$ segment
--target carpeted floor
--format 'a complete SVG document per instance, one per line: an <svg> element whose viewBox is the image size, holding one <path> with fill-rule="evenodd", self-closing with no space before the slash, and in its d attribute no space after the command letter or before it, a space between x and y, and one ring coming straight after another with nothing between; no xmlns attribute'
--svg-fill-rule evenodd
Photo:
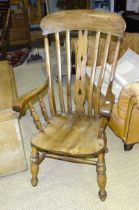
<svg viewBox="0 0 139 210"><path fill-rule="evenodd" d="M30 173L29 168L27 171L4 177L0 179L0 210L138 210L139 208L139 144L135 145L132 151L128 152L124 152L123 148L123 144L120 139L115 136L109 128L107 129L108 143L108 147L109 151L106 155L107 177L107 184L106 188L108 196L105 202L101 202L98 197L98 187L96 181L96 170L95 166L82 165L49 159L47 159L41 164L39 174L39 182L38 186L34 188L30 183ZM20 66L14 69L18 91L19 96L20 95L38 85L45 80L44 76L45 72L44 63L36 61L34 62ZM30 116L29 112L27 112L26 116L22 117L20 121L23 138L23 143L25 150L27 161L29 167L30 145L30 138L37 131Z"/></svg>

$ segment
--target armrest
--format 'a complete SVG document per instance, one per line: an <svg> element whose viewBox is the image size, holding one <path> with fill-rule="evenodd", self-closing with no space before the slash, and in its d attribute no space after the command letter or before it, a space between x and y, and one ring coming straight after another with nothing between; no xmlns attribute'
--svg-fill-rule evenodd
<svg viewBox="0 0 139 210"><path fill-rule="evenodd" d="M114 102L115 97L112 91L112 85L111 82L108 88L106 96L104 100L104 102L100 109L100 114L103 116L101 117L105 117L109 118L111 113Z"/></svg>
<svg viewBox="0 0 139 210"><path fill-rule="evenodd" d="M24 110L26 105L32 100L39 95L44 91L46 91L47 93L48 87L48 81L47 81L39 87L32 90L20 97L14 102L13 109L14 111L22 113Z"/></svg>
<svg viewBox="0 0 139 210"><path fill-rule="evenodd" d="M117 110L119 115L121 118L121 119L125 119L125 115L126 116L129 109L129 107L131 111L136 104L137 109L139 109L139 82L133 82L135 83L131 83L122 88L122 90L121 90L117 106Z"/></svg>

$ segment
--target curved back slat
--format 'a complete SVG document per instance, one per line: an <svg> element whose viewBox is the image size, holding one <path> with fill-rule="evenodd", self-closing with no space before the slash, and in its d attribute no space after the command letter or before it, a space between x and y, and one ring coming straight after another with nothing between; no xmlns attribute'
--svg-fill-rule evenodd
<svg viewBox="0 0 139 210"><path fill-rule="evenodd" d="M122 17L118 16L117 14L108 12L91 10L67 10L69 11L64 11L53 13L43 18L40 25L43 32L43 35L46 35L52 33L69 30L84 30L95 31L108 32L112 34L113 35L119 36L123 36L123 33L125 29L125 23Z"/></svg>

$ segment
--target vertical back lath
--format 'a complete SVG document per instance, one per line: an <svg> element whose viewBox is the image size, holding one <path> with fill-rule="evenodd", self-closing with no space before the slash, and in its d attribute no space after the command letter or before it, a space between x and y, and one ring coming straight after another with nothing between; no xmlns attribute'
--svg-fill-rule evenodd
<svg viewBox="0 0 139 210"><path fill-rule="evenodd" d="M110 78L110 82L113 83L113 81L115 74L116 67L119 54L121 39L120 37L117 42L115 51L114 58L113 60L111 73Z"/></svg>
<svg viewBox="0 0 139 210"><path fill-rule="evenodd" d="M60 42L59 33L57 33L59 32L55 33L56 45L57 58L58 68L58 82L59 96L60 102L61 112L65 112L65 107L64 103L63 90L62 80L61 65L61 57Z"/></svg>
<svg viewBox="0 0 139 210"><path fill-rule="evenodd" d="M45 46L46 60L46 69L49 81L48 95L50 108L51 114L54 115L56 114L56 108L54 94L54 89L52 79L50 64L50 60L49 47L48 39L49 38L45 37L44 42L45 42Z"/></svg>
<svg viewBox="0 0 139 210"><path fill-rule="evenodd" d="M70 41L70 32L69 29L66 33L66 52L67 68L67 104L68 112L71 113L72 111L72 104L71 99L72 101L71 96L71 56Z"/></svg>
<svg viewBox="0 0 139 210"><path fill-rule="evenodd" d="M106 67L106 66L108 55L110 45L111 37L111 33L108 33L106 38L105 43L104 50L102 58L102 63L101 70L99 75L97 87L95 101L95 105L94 109L96 116L99 112L100 98L102 86L104 78Z"/></svg>
<svg viewBox="0 0 139 210"><path fill-rule="evenodd" d="M92 57L93 55L93 62L91 71L91 75L89 87L88 96L88 114L91 115L92 115L92 106L93 92L94 88L93 86L95 77L96 69L98 55L98 51L100 38L100 32L97 32L96 35L95 42L94 51Z"/></svg>

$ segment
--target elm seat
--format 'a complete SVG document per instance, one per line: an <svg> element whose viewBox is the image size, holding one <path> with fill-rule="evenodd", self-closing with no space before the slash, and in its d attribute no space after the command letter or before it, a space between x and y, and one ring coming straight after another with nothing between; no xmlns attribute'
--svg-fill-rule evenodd
<svg viewBox="0 0 139 210"><path fill-rule="evenodd" d="M104 143L103 139L98 139L97 136L98 131L99 127L99 123L94 121L94 118L86 115L72 114L73 115L65 114L60 115L60 114L53 117L49 121L48 125L43 132L38 133L38 135L34 136L31 141L32 145L39 148L43 150L50 151L53 153L58 154L63 154L73 156L84 156L89 155L100 152L104 147ZM95 138L92 138L92 134L93 136Z"/></svg>
<svg viewBox="0 0 139 210"><path fill-rule="evenodd" d="M114 100L114 96L111 90L119 52L120 42L122 38L125 27L125 23L121 16L114 13L89 10L68 10L50 14L43 18L40 25L44 36L46 59L46 72L48 80L38 88L29 92L17 100L13 107L15 111L23 112L27 103L28 105L35 124L39 131L31 140L32 151L31 156L31 169L32 177L31 182L34 187L38 184L38 177L39 165L46 157L73 162L87 164L96 165L97 175L97 182L99 186L99 196L102 201L104 201L107 194L105 189L106 179L105 153L107 146L107 142L105 130L109 120ZM89 100L86 104L86 73L88 46L88 35L90 32L94 34L95 39L94 50L92 54L93 58L93 64L91 70L91 78L89 84L88 96ZM109 47L113 36L115 37L116 41L113 60L108 80L108 84L106 94L102 100L101 94L102 84L104 79L105 69L109 52ZM57 63L58 81L56 86L54 85L53 68L52 61L54 58L50 52L48 38L51 34L55 36L54 44L57 57ZM77 46L75 52L75 63L76 75L71 77L72 68L71 61L71 39L70 37L73 31L76 31L77 39ZM65 33L66 59L65 61L67 74L63 83L62 68L64 68L61 57L62 56L60 43L62 38ZM34 97L39 99L40 108L46 122L46 126L43 126L39 117L33 105ZM95 75L99 50L102 50L103 57L102 60L102 68L99 75L97 75L97 84ZM106 35L106 40L104 48L99 48L99 42L102 35ZM92 110L92 100L93 98L94 110ZM55 98L57 89L59 94ZM46 101L48 102L48 106L45 105ZM44 96L44 91L46 95L46 99ZM58 111L60 106L60 112Z"/></svg>

